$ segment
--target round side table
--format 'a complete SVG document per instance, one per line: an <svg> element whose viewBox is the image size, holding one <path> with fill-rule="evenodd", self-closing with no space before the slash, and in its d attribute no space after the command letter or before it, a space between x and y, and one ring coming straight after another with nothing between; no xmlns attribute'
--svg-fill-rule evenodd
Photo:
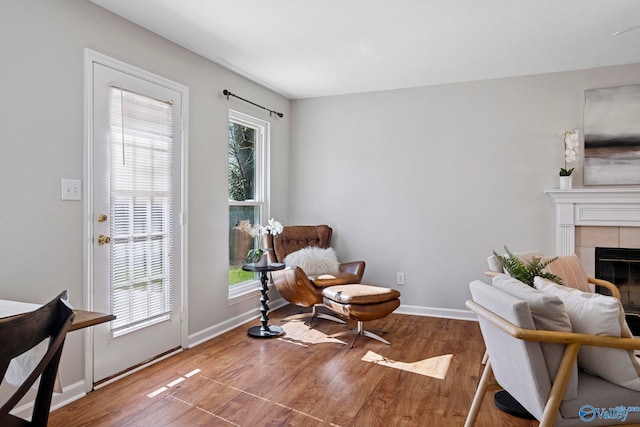
<svg viewBox="0 0 640 427"><path fill-rule="evenodd" d="M251 264L246 264L242 266L242 270L260 273L261 277L260 278L262 286L261 289L261 296L260 300L261 304L261 326L252 327L248 329L248 335L257 338L271 338L281 336L285 331L279 326L268 325L268 313L269 309L268 304L268 285L267 287L268 279L267 273L273 271L285 269L285 265L281 263L271 263L264 267L257 267Z"/></svg>

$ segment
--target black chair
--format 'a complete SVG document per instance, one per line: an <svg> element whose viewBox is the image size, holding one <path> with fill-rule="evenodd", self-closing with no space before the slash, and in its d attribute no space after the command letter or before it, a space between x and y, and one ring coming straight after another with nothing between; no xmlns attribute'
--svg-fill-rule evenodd
<svg viewBox="0 0 640 427"><path fill-rule="evenodd" d="M63 291L59 296L40 308L32 312L0 319L0 372L3 379L12 359L30 350L47 338L49 338L48 350L33 371L3 405L0 409L0 425L4 427L23 426L47 426L55 381L66 335L71 326L74 316L73 310L66 302L67 292ZM9 413L20 401L34 384L40 376L31 421L26 420Z"/></svg>

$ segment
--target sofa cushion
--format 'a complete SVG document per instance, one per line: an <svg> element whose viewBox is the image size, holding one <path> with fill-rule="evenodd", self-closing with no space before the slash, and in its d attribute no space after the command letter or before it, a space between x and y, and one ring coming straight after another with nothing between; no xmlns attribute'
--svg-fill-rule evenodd
<svg viewBox="0 0 640 427"><path fill-rule="evenodd" d="M504 275L500 275L493 278L493 286L512 296L528 303L536 329L564 332L572 332L572 326L568 315L560 298L535 289L512 277ZM564 345L551 343L540 343L551 382L555 379L564 351ZM562 400L573 399L577 397L578 377L577 364L574 364L570 378Z"/></svg>
<svg viewBox="0 0 640 427"><path fill-rule="evenodd" d="M580 385L578 397L572 400L562 402L560 408L560 412L563 418L568 419L577 419L585 408L583 406L595 407L597 402L597 408L615 408L614 411L624 408L633 408L637 407L640 400L640 392L630 390L614 384L599 377L591 375L583 371L579 371L579 383ZM614 423L614 420L601 419L595 414L589 415L586 412L587 417L580 422L568 423L559 425L574 425L588 427L591 425L610 425ZM631 411L627 413L626 423L640 423L640 412Z"/></svg>
<svg viewBox="0 0 640 427"><path fill-rule="evenodd" d="M613 297L589 292L585 292L556 284L540 277L536 277L534 282L537 289L549 294L557 296L563 301L571 322L574 332L595 335L616 337L631 338L632 334L626 323L624 311L620 301ZM578 356L578 365L587 372L597 375L613 383L633 390L640 391L640 366L633 351L629 350L589 346L581 346Z"/></svg>
<svg viewBox="0 0 640 427"><path fill-rule="evenodd" d="M588 278L579 258L575 254L568 256L560 256L554 261L547 265L544 270L559 277L562 281L563 285L586 292L593 292L588 282ZM550 257L543 257L542 261L553 259Z"/></svg>
<svg viewBox="0 0 640 427"><path fill-rule="evenodd" d="M380 319L387 316L400 306L400 301L398 298L374 304L347 304L335 301L325 296L323 299L323 303L326 307L339 314L351 319L364 322L367 321Z"/></svg>
<svg viewBox="0 0 640 427"><path fill-rule="evenodd" d="M339 273L339 263L335 251L331 248L321 248L313 246L311 247L306 247L288 254L284 259L285 265L289 267L299 267L309 276L315 276L327 274L331 275L335 275Z"/></svg>
<svg viewBox="0 0 640 427"><path fill-rule="evenodd" d="M337 302L347 304L358 304L362 305L380 303L400 298L400 292L394 289L376 286L357 284L351 284L349 285L339 285L323 289L322 293L326 297Z"/></svg>

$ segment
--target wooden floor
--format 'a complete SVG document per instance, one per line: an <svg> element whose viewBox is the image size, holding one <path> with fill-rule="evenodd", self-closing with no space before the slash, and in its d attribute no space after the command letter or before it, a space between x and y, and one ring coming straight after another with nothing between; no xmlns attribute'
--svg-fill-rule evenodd
<svg viewBox="0 0 640 427"><path fill-rule="evenodd" d="M278 339L257 339L247 336L246 329L260 322L252 322L89 394L85 397L52 413L49 425L54 426L291 426L313 427L318 426L413 426L463 426L482 368L481 362L484 346L477 322L394 314L377 321L367 322L366 328L375 332L388 331L384 336L391 342L390 346L365 337L359 337L354 348L349 351L350 337L331 339L327 335L343 330L345 326L321 319L311 331L300 321L280 323L280 318L299 311L297 307L287 306L270 314L272 324L282 325L287 334ZM495 409L491 391L486 397L476 426L534 427L539 423L515 418Z"/></svg>

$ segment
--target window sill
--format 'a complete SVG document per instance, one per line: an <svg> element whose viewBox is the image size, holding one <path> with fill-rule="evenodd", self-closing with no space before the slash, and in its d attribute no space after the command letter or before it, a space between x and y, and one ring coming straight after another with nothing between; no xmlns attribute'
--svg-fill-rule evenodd
<svg viewBox="0 0 640 427"><path fill-rule="evenodd" d="M259 280L254 280L241 285L233 286L229 288L228 305L233 305L249 300L256 300L259 294L260 296L261 284Z"/></svg>

